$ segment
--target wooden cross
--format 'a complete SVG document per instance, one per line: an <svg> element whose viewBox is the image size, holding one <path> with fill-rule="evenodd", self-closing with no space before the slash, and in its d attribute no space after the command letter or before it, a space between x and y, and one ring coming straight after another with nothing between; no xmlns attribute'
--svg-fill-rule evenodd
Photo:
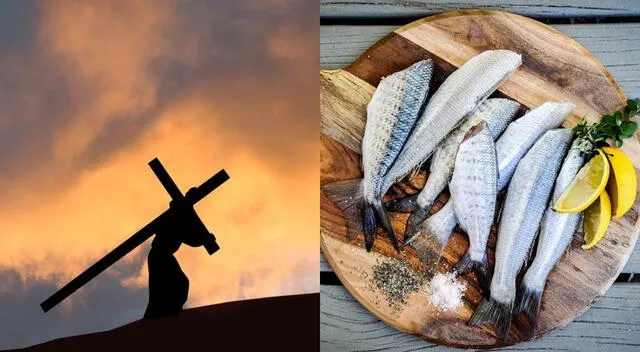
<svg viewBox="0 0 640 352"><path fill-rule="evenodd" d="M51 309L99 274L144 242L155 233L157 224L161 223L163 218L169 216L171 208L165 211L91 266L43 302L40 304L45 313ZM192 206L202 199L229 179L229 176L224 169L220 171L185 196L182 193L158 159L154 158L149 165L156 176L174 201L181 202L186 202L187 205ZM206 250L211 254L219 249L213 240L214 249L210 246L205 246ZM195 218L201 222L196 213Z"/></svg>

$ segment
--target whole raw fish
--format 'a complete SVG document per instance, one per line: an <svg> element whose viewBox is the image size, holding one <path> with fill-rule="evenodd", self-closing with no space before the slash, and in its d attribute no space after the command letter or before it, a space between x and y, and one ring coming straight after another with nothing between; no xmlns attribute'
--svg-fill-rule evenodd
<svg viewBox="0 0 640 352"><path fill-rule="evenodd" d="M379 193L381 198L392 185L407 175L413 170L418 169L431 155L436 148L444 139L462 120L466 116L472 112L492 93L521 65L521 55L508 50L487 50L473 57L451 74L447 78L432 96L397 158L385 176ZM380 215L381 224L389 236L395 237L385 210ZM365 231L376 228L375 217L365 217ZM374 223L366 223L371 219Z"/></svg>
<svg viewBox="0 0 640 352"><path fill-rule="evenodd" d="M582 213L563 214L552 211L551 204L555 203L565 189L569 185L585 162L585 158L577 147L577 140L573 144L564 162L555 183L552 202L550 202L542 219L536 254L521 283L516 305L515 312L525 312L529 317L532 323L532 328L535 328L539 312L541 299L548 275L571 243L573 236L578 228L582 217Z"/></svg>
<svg viewBox="0 0 640 352"><path fill-rule="evenodd" d="M496 151L498 163L498 195L502 192L510 180L516 165L543 133L560 125L575 106L569 103L546 102L508 125L506 129L496 142ZM424 221L412 232L407 232L405 236L405 244L410 245L415 248L426 268L431 268L437 265L449 237L458 221L451 202L447 202L439 211Z"/></svg>
<svg viewBox="0 0 640 352"><path fill-rule="evenodd" d="M424 105L428 92L433 69L432 59L418 62L406 69L392 74L381 80L367 108L367 119L362 144L362 165L364 173L364 179L342 181L327 185L322 188L336 204L343 210L348 223L350 237L354 237L363 231L363 216L365 227L365 239L367 251L371 250L374 240L375 227L371 228L372 220L384 212L379 191L384 176L394 162L420 115L420 109ZM391 240L395 248L400 250L394 235ZM383 220L388 220L385 213Z"/></svg>
<svg viewBox="0 0 640 352"><path fill-rule="evenodd" d="M457 150L465 135L473 126L477 125L484 120L494 140L502 133L517 112L520 104L512 100L500 98L489 98L481 105L455 129L451 132L433 154L431 159L429 176L421 192L407 197L395 199L385 203L385 208L390 211L412 212L407 222L406 233L414 233L419 225L426 219L435 200L448 184L453 173Z"/></svg>
<svg viewBox="0 0 640 352"><path fill-rule="evenodd" d="M516 293L516 278L527 257L539 228L542 216L549 203L554 184L563 160L570 145L573 134L571 129L560 128L546 132L534 145L518 164L509 185L499 224L495 257L495 266L490 288L490 300L483 299L469 321L469 325L492 324L503 339L510 329L512 311Z"/></svg>
<svg viewBox="0 0 640 352"><path fill-rule="evenodd" d="M467 233L469 240L469 246L466 254L459 262L457 268L458 273L463 274L472 270L476 270L487 279L489 271L486 247L494 218L496 204L498 171L494 137L484 121L467 132L464 140L460 145L456 158L454 171L449 186L451 194L451 200L461 228Z"/></svg>

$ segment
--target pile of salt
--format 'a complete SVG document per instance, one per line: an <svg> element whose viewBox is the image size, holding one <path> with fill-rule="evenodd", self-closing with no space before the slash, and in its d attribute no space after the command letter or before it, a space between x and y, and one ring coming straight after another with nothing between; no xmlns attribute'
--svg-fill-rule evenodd
<svg viewBox="0 0 640 352"><path fill-rule="evenodd" d="M437 273L430 282L431 293L428 298L430 302L441 310L445 311L455 309L462 305L462 295L466 288L465 286L457 281L455 273L444 273L446 274Z"/></svg>

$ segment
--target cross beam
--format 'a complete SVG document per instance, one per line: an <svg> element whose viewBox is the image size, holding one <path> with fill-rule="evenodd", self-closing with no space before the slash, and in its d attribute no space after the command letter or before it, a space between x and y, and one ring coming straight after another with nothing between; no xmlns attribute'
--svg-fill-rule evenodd
<svg viewBox="0 0 640 352"><path fill-rule="evenodd" d="M162 213L110 252L68 283L54 294L41 303L42 309L47 312L105 270L141 244L149 238L155 233L157 224L161 223L163 218L169 216L171 209L167 209ZM192 206L198 202L229 179L229 176L224 169L214 175L198 187L192 191L185 197L171 178L158 159L154 158L149 164L150 167L172 199L179 201L185 201Z"/></svg>

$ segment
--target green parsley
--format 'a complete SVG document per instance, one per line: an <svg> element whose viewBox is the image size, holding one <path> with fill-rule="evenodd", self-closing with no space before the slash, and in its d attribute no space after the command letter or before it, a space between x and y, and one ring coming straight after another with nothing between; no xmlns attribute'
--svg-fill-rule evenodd
<svg viewBox="0 0 640 352"><path fill-rule="evenodd" d="M618 111L611 115L604 115L601 120L593 125L588 125L584 119L577 124L573 129L576 134L578 141L578 148L589 157L597 154L597 148L608 146L611 141L618 148L623 145L623 140L634 136L638 128L637 122L630 120L638 114L640 105L640 99L629 99L626 106L622 111Z"/></svg>

